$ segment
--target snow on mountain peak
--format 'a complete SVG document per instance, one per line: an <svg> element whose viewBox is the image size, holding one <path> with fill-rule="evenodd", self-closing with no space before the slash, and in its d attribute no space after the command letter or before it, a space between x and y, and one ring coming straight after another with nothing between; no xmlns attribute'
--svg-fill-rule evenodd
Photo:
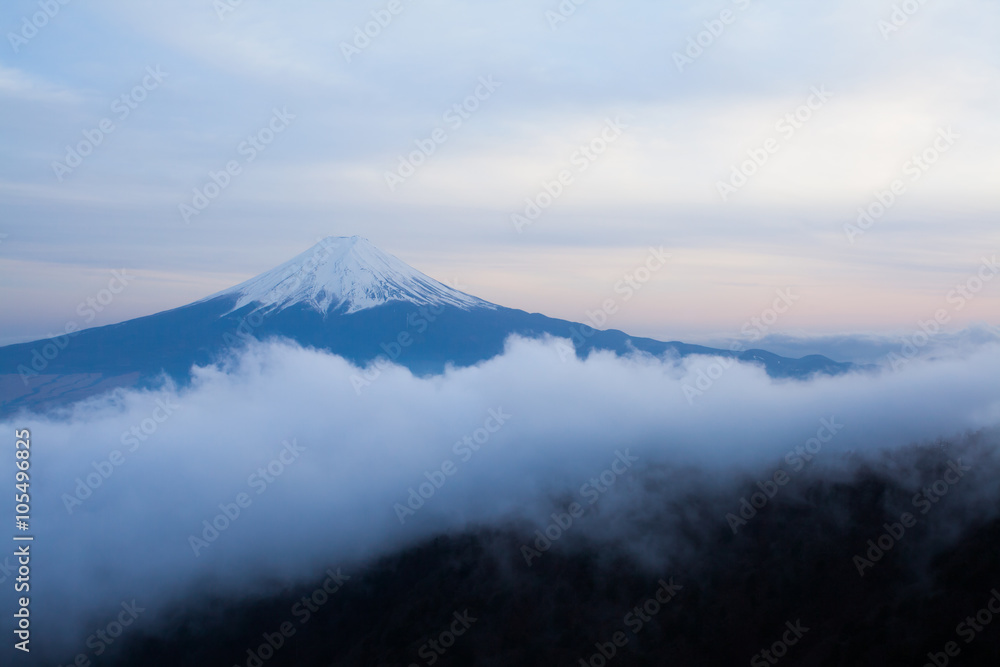
<svg viewBox="0 0 1000 667"><path fill-rule="evenodd" d="M257 309L280 310L299 303L323 313L333 310L351 313L395 301L409 302L418 305L446 305L464 309L479 308L495 309L495 305L447 286L418 271L395 257L380 250L364 237L331 237L324 239L310 249L275 268L209 298L237 295L235 310L255 302Z"/></svg>

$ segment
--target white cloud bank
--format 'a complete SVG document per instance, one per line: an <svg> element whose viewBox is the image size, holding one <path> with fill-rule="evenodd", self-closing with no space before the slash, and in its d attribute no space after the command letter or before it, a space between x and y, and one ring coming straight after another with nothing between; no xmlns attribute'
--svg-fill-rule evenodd
<svg viewBox="0 0 1000 667"><path fill-rule="evenodd" d="M148 609L141 622L149 623L171 603L200 592L250 594L272 584L312 577L315 572L375 556L438 532L519 517L544 524L554 496L580 495L581 486L610 468L621 452L637 461L627 474L648 465L693 466L722 477L767 469L817 433L822 419L844 425L824 450L874 452L1000 426L1000 346L982 348L969 358L917 363L897 373L820 377L806 382L770 380L759 368L734 364L691 404L683 392L714 359L694 358L678 361L596 354L583 361L560 354L560 343L513 339L504 355L473 367L421 379L398 367L388 368L358 397L349 378L359 371L341 358L282 344L258 345L222 368L197 368L191 387L127 393L81 404L59 418L24 417L2 424L4 433L31 429L34 555L31 593L39 643L61 651L90 653L85 637L114 618L124 600ZM402 511L412 490L435 480L440 486L413 515ZM13 456L5 456L0 464L1 478L13 479ZM206 539L204 520L224 525L215 539ZM232 515L241 502L238 518L218 520L224 505ZM89 478L97 488L77 490Z"/></svg>

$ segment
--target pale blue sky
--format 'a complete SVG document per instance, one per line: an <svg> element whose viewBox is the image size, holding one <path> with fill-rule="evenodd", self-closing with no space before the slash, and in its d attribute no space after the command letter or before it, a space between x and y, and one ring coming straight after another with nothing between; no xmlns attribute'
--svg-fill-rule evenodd
<svg viewBox="0 0 1000 667"><path fill-rule="evenodd" d="M664 246L673 258L607 325L664 339L738 335L743 322L767 309L777 289L794 288L802 297L774 330L809 333L907 331L945 306L955 327L981 321L998 324L1000 279L988 284L958 312L946 295L1000 249L1000 151L999 6L986 0L927 2L889 33L894 3L885 0L688 2L586 0L566 21L552 21L560 2L371 1L346 3L244 1L219 18L219 0L51 2L11 0L0 14L0 108L3 116L0 170L0 343L57 333L69 320L92 325L113 322L190 302L283 262L323 236L359 234L437 278L498 303L580 321L612 293L615 282L644 262L648 246ZM390 190L384 175L439 127L446 139L405 182ZM572 181L536 220L518 233L510 219L565 169ZM888 211L851 244L846 228L897 178L904 188ZM77 305L98 294L122 267L137 277L91 322L82 322ZM233 160L239 171L203 211L186 221L179 208ZM731 179L732 168L770 145L773 153L724 202L717 183ZM374 12L388 24L347 62L343 50ZM615 117L625 127L593 161L580 159L579 147L595 140ZM102 140L78 167L64 171L67 148L86 141L85 132ZM243 142L273 122L282 129L253 160ZM679 71L676 56L700 35L706 47ZM918 175L907 161L927 149L937 159ZM445 113L479 91L460 124ZM777 124L798 110L803 122ZM829 99L811 98L813 88L830 91ZM275 109L295 116L272 122Z"/></svg>

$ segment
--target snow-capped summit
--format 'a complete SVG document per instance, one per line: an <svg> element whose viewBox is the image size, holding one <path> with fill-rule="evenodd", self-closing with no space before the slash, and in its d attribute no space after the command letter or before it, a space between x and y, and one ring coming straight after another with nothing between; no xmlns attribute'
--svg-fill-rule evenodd
<svg viewBox="0 0 1000 667"><path fill-rule="evenodd" d="M233 310L257 303L257 309L282 310L297 303L322 313L333 311L351 313L395 301L424 305L454 306L464 310L479 308L495 309L496 305L447 286L411 267L397 258L380 250L364 237L327 237L308 250L280 265L245 282L205 299L236 295L238 299Z"/></svg>

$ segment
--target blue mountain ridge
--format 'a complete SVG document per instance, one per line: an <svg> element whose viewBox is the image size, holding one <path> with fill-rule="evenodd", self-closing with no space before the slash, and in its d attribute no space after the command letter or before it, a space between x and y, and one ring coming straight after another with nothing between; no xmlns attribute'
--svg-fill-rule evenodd
<svg viewBox="0 0 1000 667"><path fill-rule="evenodd" d="M147 387L166 374L183 386L189 381L191 366L210 364L251 340L288 339L301 345L335 353L360 366L385 357L419 375L441 373L447 365L470 366L500 354L509 335L531 338L550 336L572 340L574 353L582 357L597 349L623 354L639 351L658 356L714 355L760 364L774 378L806 378L815 374L841 374L855 367L816 354L793 360L762 350L733 351L629 336L620 330L597 330L582 324L491 304L438 283L357 237L328 239L322 242L336 244L337 253L312 267L299 259L219 294L185 306L115 324L87 329L62 337L0 347L0 417L22 410L43 411L118 387ZM281 286L285 293L276 301L274 285Z"/></svg>

